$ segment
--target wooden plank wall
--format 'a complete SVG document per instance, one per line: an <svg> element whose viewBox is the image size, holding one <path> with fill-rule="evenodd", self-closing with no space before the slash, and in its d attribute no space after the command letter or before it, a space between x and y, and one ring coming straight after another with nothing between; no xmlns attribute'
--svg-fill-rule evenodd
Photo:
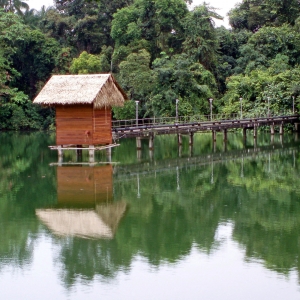
<svg viewBox="0 0 300 300"><path fill-rule="evenodd" d="M56 106L56 145L93 145L93 109L92 105L66 105L62 106Z"/></svg>
<svg viewBox="0 0 300 300"><path fill-rule="evenodd" d="M65 106L56 106L56 145L104 145L112 143L111 120L111 108L105 108L98 110L93 110L93 105L65 105Z"/></svg>
<svg viewBox="0 0 300 300"><path fill-rule="evenodd" d="M103 203L111 202L113 198L113 189L112 176L113 172L112 165L107 165L103 166L88 167L76 166L65 166L57 168L57 188L58 202L59 206L78 207L84 207L88 206L95 207L96 203Z"/></svg>
<svg viewBox="0 0 300 300"><path fill-rule="evenodd" d="M94 144L96 145L101 144L99 145L111 144L112 142L112 128L111 130L112 123L111 118L112 120L111 112L111 108L104 108L102 109L95 109L93 113L94 117L94 129L93 136Z"/></svg>

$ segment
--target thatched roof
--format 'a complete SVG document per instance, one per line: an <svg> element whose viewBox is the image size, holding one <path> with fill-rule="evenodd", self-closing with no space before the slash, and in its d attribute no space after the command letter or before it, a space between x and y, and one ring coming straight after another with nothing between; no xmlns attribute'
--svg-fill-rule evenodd
<svg viewBox="0 0 300 300"><path fill-rule="evenodd" d="M53 75L38 95L33 102L37 104L47 105L51 106L62 105L87 104L94 104L95 109L99 109L104 107L123 106L124 102L127 98L125 93L118 84L111 74L94 74L92 75Z"/></svg>

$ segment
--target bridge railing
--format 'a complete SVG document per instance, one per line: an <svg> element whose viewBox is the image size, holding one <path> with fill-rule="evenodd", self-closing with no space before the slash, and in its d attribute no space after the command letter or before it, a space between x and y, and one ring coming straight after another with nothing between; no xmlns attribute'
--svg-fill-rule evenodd
<svg viewBox="0 0 300 300"><path fill-rule="evenodd" d="M223 114L201 115L188 116L170 117L158 117L138 119L120 120L113 120L112 125L113 129L122 128L127 128L141 126L150 126L167 125L196 123L205 122L215 121L230 120L238 120L256 118L262 118L278 116L288 116L292 115L292 111L281 111L278 115L271 112L267 115L265 112L254 114L245 113L241 119L241 113L227 114Z"/></svg>
<svg viewBox="0 0 300 300"><path fill-rule="evenodd" d="M212 116L208 115L183 116L179 116L178 118L174 117L158 117L138 119L120 120L112 120L112 128L124 128L140 126L149 126L175 124L182 124L202 122L216 120L232 120L239 119L239 114L213 114Z"/></svg>

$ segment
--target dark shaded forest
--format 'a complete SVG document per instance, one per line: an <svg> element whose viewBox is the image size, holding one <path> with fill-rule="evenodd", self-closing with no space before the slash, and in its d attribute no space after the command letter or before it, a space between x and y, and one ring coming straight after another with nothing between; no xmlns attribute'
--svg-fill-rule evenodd
<svg viewBox="0 0 300 300"><path fill-rule="evenodd" d="M46 130L55 128L54 109L33 105L32 101L50 77L55 74L113 73L131 100L140 100L139 117L168 116L175 116L175 99L179 99L178 110L181 116L209 113L208 98L213 98L213 113L238 113L242 97L245 116L265 114L268 105L271 113L292 112L292 98L296 99L300 93L300 3L296 0L243 0L229 11L230 29L215 26L215 20L223 18L207 2L190 10L187 5L192 1L172 0L56 0L53 7L43 7L38 11L31 9L25 1L15 0L2 0L0 7L0 130ZM128 101L125 106L114 110L114 119L135 118L135 101Z"/></svg>

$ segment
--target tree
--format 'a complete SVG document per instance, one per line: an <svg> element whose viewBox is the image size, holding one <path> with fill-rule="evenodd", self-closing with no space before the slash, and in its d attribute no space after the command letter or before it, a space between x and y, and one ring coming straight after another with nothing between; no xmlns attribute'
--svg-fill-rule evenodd
<svg viewBox="0 0 300 300"><path fill-rule="evenodd" d="M270 61L270 66L268 69L260 70L252 70L249 74L232 76L227 80L227 93L222 97L223 107L223 112L228 113L235 113L239 111L239 97L243 98L244 115L250 117L254 115L266 114L268 108L266 100L269 98L269 108L272 114L278 114L287 111L291 112L292 106L292 96L298 96L298 91L297 87L300 79L300 71L299 67L293 69L288 63L288 57L283 55L277 55L274 59Z"/></svg>
<svg viewBox="0 0 300 300"><path fill-rule="evenodd" d="M120 65L120 73L118 77L121 85L128 93L131 99L143 100L147 99L153 88L153 73L149 66L150 66L150 54L144 49L137 53L133 53L128 56Z"/></svg>
<svg viewBox="0 0 300 300"><path fill-rule="evenodd" d="M186 16L184 24L185 32L185 40L183 44L185 52L192 56L195 60L203 64L206 69L212 70L216 62L216 56L218 48L218 43L216 33L214 26L213 18L218 19L222 19L222 17L216 13L214 9L208 6L204 3L203 5L197 7L191 12Z"/></svg>
<svg viewBox="0 0 300 300"><path fill-rule="evenodd" d="M236 73L244 72L248 73L258 68L266 68L270 66L270 61L275 58L279 53L287 56L289 60L289 65L294 66L300 62L300 34L291 26L286 24L279 27L269 27L265 26L256 33L251 36L246 44L241 46L239 50L241 52L237 61Z"/></svg>
<svg viewBox="0 0 300 300"><path fill-rule="evenodd" d="M20 15L23 15L23 10L27 10L29 9L29 5L26 2L18 0L0 0L0 8L3 8L5 12L12 12L10 13L16 12ZM24 0L26 1L28 0Z"/></svg>
<svg viewBox="0 0 300 300"><path fill-rule="evenodd" d="M111 0L95 1L75 0L71 1L67 0L56 0L57 16L54 18L59 19L62 24L65 22L68 25L62 28L62 32L59 34L68 37L68 46L72 45L80 54L83 50L93 54L99 54L103 46L113 46L113 42L111 36L111 23L113 18L113 14L118 10L131 4L132 0ZM53 21L49 20L51 22L55 21L55 19Z"/></svg>
<svg viewBox="0 0 300 300"><path fill-rule="evenodd" d="M121 45L128 45L139 40L144 40L148 42L150 47L151 60L155 59L162 50L170 54L174 52L180 52L183 38L183 30L182 21L188 12L186 4L183 0L157 0L153 1L141 0L136 0L133 4L118 11L114 14L114 18L112 22L112 29L111 34L116 43L116 48L121 47Z"/></svg>
<svg viewBox="0 0 300 300"><path fill-rule="evenodd" d="M12 64L18 71L21 75L21 77L11 82L31 97L35 95L37 91L39 82L44 82L49 79L52 72L56 66L56 58L60 50L59 44L55 39L47 37L39 30L31 30L27 27L23 33L23 39L18 41L16 44L17 48L16 53L12 57Z"/></svg>
<svg viewBox="0 0 300 300"><path fill-rule="evenodd" d="M90 74L99 73L101 69L99 57L95 55L89 54L85 51L83 51L78 58L74 58L71 64L70 68L70 72L73 74Z"/></svg>
<svg viewBox="0 0 300 300"><path fill-rule="evenodd" d="M260 28L265 25L272 26L280 26L286 23L294 25L297 18L298 18L300 10L299 4L297 0L244 0L233 9L229 13L229 17L230 25L235 29L247 29L252 31L256 31Z"/></svg>
<svg viewBox="0 0 300 300"><path fill-rule="evenodd" d="M216 83L213 74L204 68L204 66L197 62L195 63L191 57L186 54L176 55L169 57L166 53L162 53L162 57L157 59L153 63L153 69L156 80L155 81L155 86L150 99L148 106L149 113L159 116L175 116L175 98L180 100L178 109L181 115L203 114L208 112L209 108L207 100L216 93Z"/></svg>

